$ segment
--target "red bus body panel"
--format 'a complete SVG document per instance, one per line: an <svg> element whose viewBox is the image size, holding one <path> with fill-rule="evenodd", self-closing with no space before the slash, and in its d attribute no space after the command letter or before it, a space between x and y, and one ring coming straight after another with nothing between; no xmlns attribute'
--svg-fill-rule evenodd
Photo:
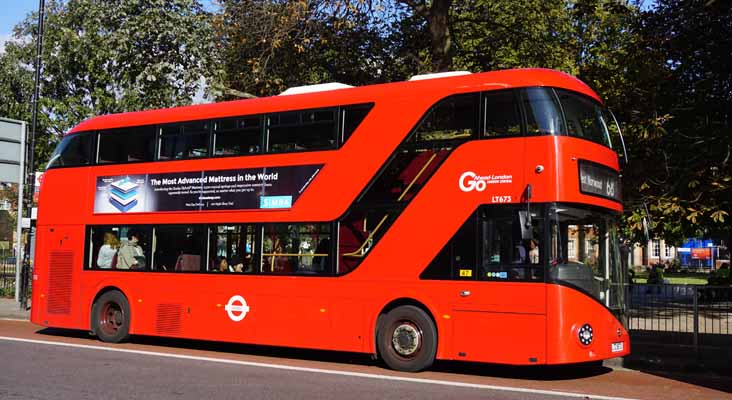
<svg viewBox="0 0 732 400"><path fill-rule="evenodd" d="M611 149L584 140L561 136L480 140L465 143L453 151L359 266L347 275L336 277L265 276L99 271L84 270L85 225L113 224L198 224L274 222L331 221L340 217L431 105L450 94L524 86L550 86L570 89L597 98L588 87L571 76L547 70L519 70L347 89L323 93L276 97L98 117L80 124L73 131L99 130L116 127L371 102L376 104L366 119L340 150L56 169L46 171L40 197L31 321L41 325L89 330L91 306L101 290L114 286L127 296L132 311L131 333L282 346L375 353L374 334L379 313L391 302L403 298L420 303L432 314L438 331L438 358L516 364L547 364L581 362L628 354L628 334L603 305L573 289L552 284L500 282L419 280L419 275L478 205L491 203L493 196L509 196L517 204L527 183L533 185L533 202L565 202L589 204L621 212L619 203L579 193L578 159L585 159L618 170L617 157ZM139 213L122 215L93 213L95 184L98 176L297 165L324 163L324 167L290 210L267 210ZM484 191L461 192L457 181L463 172L512 175L511 184L491 185ZM251 310L241 322L232 322L225 309L228 300L234 295L244 295ZM588 323L596 328L596 341L587 349L576 340L576 325ZM624 352L610 354L610 342L625 341ZM48 267L51 261L70 266L51 273ZM464 289L473 293L468 299L458 295ZM538 165L545 167L542 173L535 172Z"/></svg>

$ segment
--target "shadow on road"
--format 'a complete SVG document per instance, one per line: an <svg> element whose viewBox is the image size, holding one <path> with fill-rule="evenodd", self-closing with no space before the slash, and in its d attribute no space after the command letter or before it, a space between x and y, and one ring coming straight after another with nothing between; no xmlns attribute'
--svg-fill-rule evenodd
<svg viewBox="0 0 732 400"><path fill-rule="evenodd" d="M682 372L651 370L640 369L641 372L660 377L690 384L720 391L728 393L732 393L732 382L730 378L712 373L696 372Z"/></svg>
<svg viewBox="0 0 732 400"><path fill-rule="evenodd" d="M356 365L387 369L379 360L373 360L369 354L290 348L197 340L144 336L133 336L130 342L134 344L183 349L199 350L213 352L259 356ZM451 361L437 361L430 370L435 372L526 380L553 381L578 379L610 373L612 369L604 367L597 363L566 366L512 366L493 364ZM96 338L87 331L52 328L46 328L35 332L41 335L85 339L89 341L89 345L95 345L99 343Z"/></svg>

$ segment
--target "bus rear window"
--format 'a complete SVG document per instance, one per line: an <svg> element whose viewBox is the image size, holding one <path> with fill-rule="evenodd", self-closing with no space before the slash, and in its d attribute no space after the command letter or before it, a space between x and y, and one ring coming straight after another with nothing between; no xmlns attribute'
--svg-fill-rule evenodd
<svg viewBox="0 0 732 400"><path fill-rule="evenodd" d="M94 135L90 133L82 133L69 135L63 138L54 151L47 165L47 169L59 167L77 166L90 164L92 160L93 151Z"/></svg>
<svg viewBox="0 0 732 400"><path fill-rule="evenodd" d="M589 99L577 94L568 91L556 89L556 92L560 100L565 115L568 135L585 139L611 147L608 131L608 122L604 117L603 107Z"/></svg>
<svg viewBox="0 0 732 400"><path fill-rule="evenodd" d="M98 152L98 164L113 163L120 163L146 161L152 161L154 158L155 138L155 129L152 125L145 127L136 127L110 130L100 132Z"/></svg>

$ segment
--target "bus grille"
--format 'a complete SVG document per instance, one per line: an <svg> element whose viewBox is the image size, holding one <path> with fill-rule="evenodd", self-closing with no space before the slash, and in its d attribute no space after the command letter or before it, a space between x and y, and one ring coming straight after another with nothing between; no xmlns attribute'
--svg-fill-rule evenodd
<svg viewBox="0 0 732 400"><path fill-rule="evenodd" d="M156 333L166 335L175 335L180 333L182 320L182 304L163 304L158 304L156 308Z"/></svg>
<svg viewBox="0 0 732 400"><path fill-rule="evenodd" d="M71 314L72 283L73 251L51 251L49 258L49 292L47 306L49 314Z"/></svg>

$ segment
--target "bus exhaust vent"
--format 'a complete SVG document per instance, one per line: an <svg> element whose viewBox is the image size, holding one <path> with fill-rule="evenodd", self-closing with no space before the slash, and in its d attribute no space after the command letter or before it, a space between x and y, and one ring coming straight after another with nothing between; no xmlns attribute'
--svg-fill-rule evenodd
<svg viewBox="0 0 732 400"><path fill-rule="evenodd" d="M156 333L164 335L174 335L179 334L181 330L183 307L181 304L162 303L164 304L158 304L156 308Z"/></svg>
<svg viewBox="0 0 732 400"><path fill-rule="evenodd" d="M62 314L69 315L71 311L72 287L73 251L51 251L49 257L49 289L47 303L47 309L49 314Z"/></svg>

